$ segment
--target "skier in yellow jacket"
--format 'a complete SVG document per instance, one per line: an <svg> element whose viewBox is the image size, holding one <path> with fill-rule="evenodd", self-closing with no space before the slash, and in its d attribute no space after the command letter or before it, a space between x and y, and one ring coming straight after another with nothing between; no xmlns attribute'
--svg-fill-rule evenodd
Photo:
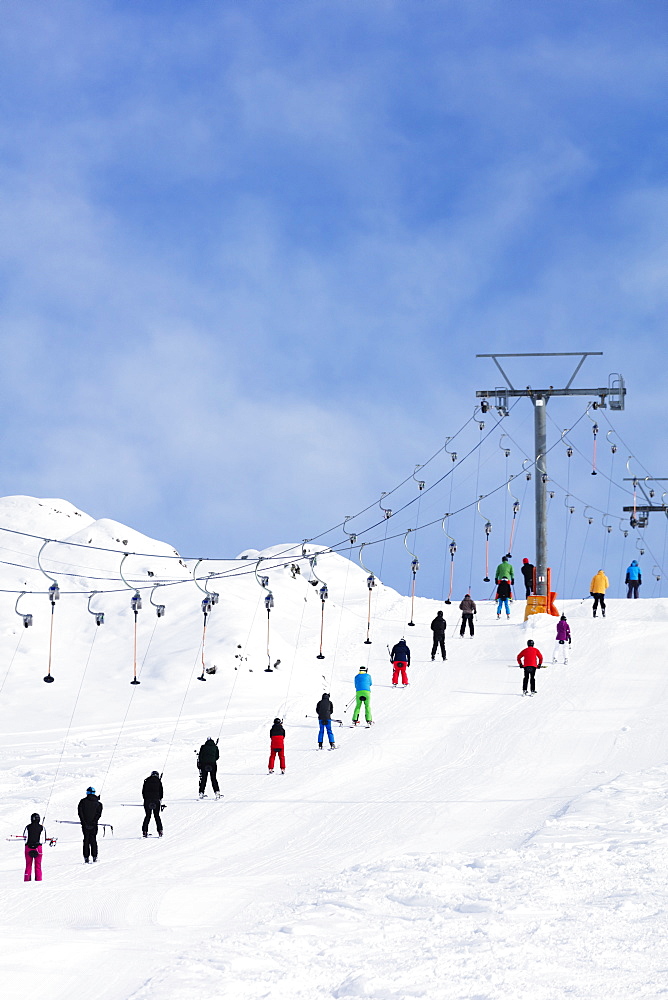
<svg viewBox="0 0 668 1000"><path fill-rule="evenodd" d="M597 617L597 609L600 603L602 617L605 617L605 609L606 607L604 599L605 592L609 586L609 580L604 572L601 568L592 579L590 586L590 595L594 598L593 611L593 618Z"/></svg>

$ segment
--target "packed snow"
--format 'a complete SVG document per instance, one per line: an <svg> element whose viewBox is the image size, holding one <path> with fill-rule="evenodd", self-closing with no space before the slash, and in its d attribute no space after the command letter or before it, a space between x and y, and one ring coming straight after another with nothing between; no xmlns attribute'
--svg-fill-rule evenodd
<svg viewBox="0 0 668 1000"><path fill-rule="evenodd" d="M540 614L523 623L524 600L514 601L510 621L498 621L492 603L479 600L475 637L459 637L459 591L450 607L418 596L410 628L410 599L380 584L372 593L371 644L365 646L368 594L364 570L338 554L319 553L314 577L306 562L295 577L290 568L302 546L279 545L236 562L200 564L183 561L171 547L109 520L96 521L66 502L17 497L0 500L0 524L23 534L0 533L0 809L4 837L21 834L34 810L58 844L44 849L44 881L23 883L23 842L1 840L2 928L0 948L4 997L113 1000L424 998L473 1000L654 998L668 994L667 914L668 762L666 639L668 599L608 600L607 618L592 619L590 600L556 602L569 619L574 638L568 664L554 664L556 618ZM97 865L83 865L79 826L75 807L91 783L101 793L107 830ZM153 768L165 773L165 838L141 838L141 784ZM195 752L207 736L220 739L219 779L225 798L198 800ZM353 679L362 664L372 673L373 727L349 727ZM523 698L516 654L533 637L549 667L537 672L537 697ZM332 693L337 750L318 750L315 706L324 690ZM404 634L412 650L408 689L392 689L387 650ZM275 715L285 719L287 771L268 774L269 729ZM447 617L447 662L431 661L431 621L439 608ZM45 684L52 608L45 593L53 578L62 589L53 616L52 684ZM203 671L201 602L204 583L221 597L208 619ZM267 651L267 613L254 570L257 557L274 598ZM132 686L134 620L129 600L140 587L137 656L140 685ZM310 579L326 581L322 661L319 653L322 602ZM24 629L21 614L32 613L35 625ZM106 613L101 627L89 610ZM152 604L166 605L159 619Z"/></svg>

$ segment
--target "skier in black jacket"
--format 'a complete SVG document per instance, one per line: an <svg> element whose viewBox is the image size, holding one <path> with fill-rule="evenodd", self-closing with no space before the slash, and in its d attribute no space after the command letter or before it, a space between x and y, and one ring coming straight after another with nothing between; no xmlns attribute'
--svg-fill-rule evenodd
<svg viewBox="0 0 668 1000"><path fill-rule="evenodd" d="M25 856L26 866L24 876L24 881L31 881L33 861L35 868L35 881L42 881L42 849L46 836L44 828L40 823L40 815L34 812L31 816L31 822L24 828L25 846Z"/></svg>
<svg viewBox="0 0 668 1000"><path fill-rule="evenodd" d="M523 564L521 570L525 585L526 597L527 599L533 593L534 565L529 562L528 558L523 558Z"/></svg>
<svg viewBox="0 0 668 1000"><path fill-rule="evenodd" d="M143 837L148 838L148 829L151 817L154 817L159 837L163 837L163 825L161 819L161 801L164 795L163 787L159 773L154 770L144 781L142 789L142 794L145 812L145 817L142 826L142 831Z"/></svg>
<svg viewBox="0 0 668 1000"><path fill-rule="evenodd" d="M97 839L98 823L103 810L103 806L93 787L89 786L86 792L86 796L80 800L78 807L78 815L81 823L83 834L83 854L85 863L89 863L91 855L93 863L97 861L98 851Z"/></svg>
<svg viewBox="0 0 668 1000"><path fill-rule="evenodd" d="M401 677L403 686L408 686L407 669L410 664L410 650L403 636L393 647L390 654L390 658L393 666L392 685L397 687L400 675Z"/></svg>
<svg viewBox="0 0 668 1000"><path fill-rule="evenodd" d="M447 659L445 647L445 633L447 624L443 616L443 611L439 610L436 617L431 624L431 629L433 633L433 642L431 654L432 661L435 660L437 649L440 646L443 661Z"/></svg>
<svg viewBox="0 0 668 1000"><path fill-rule="evenodd" d="M217 744L210 736L200 748L197 759L197 765L200 771L199 794L200 798L205 797L205 790L208 776L210 775L212 787L215 794L216 798L221 798L217 777L217 762L219 758L219 750Z"/></svg>
<svg viewBox="0 0 668 1000"><path fill-rule="evenodd" d="M328 693L323 693L323 696L316 706L316 711L319 721L318 747L322 750L325 729L327 732L331 750L335 748L335 740L332 732L331 721L333 710L333 704Z"/></svg>

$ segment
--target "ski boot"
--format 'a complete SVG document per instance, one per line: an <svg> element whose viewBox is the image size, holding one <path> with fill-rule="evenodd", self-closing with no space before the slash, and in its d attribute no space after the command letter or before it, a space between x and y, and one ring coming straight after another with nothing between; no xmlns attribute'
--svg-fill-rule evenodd
<svg viewBox="0 0 668 1000"><path fill-rule="evenodd" d="M285 774L285 769L281 769L281 773L280 771L281 774Z"/></svg>
<svg viewBox="0 0 668 1000"><path fill-rule="evenodd" d="M321 749L323 749L323 743L321 742L318 743L318 748Z"/></svg>
<svg viewBox="0 0 668 1000"><path fill-rule="evenodd" d="M223 797L222 793L220 793L219 791L215 793L215 797L216 799L220 799Z"/></svg>
<svg viewBox="0 0 668 1000"><path fill-rule="evenodd" d="M273 774L274 773L274 769L272 768L271 767L268 771L269 774Z"/></svg>

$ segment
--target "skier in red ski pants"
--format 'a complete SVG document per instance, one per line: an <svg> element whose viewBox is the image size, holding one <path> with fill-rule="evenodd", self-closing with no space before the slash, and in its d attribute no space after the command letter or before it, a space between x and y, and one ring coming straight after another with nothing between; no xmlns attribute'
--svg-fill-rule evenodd
<svg viewBox="0 0 668 1000"><path fill-rule="evenodd" d="M285 772L284 740L285 736L285 731L279 718L275 718L270 733L270 744L269 773L273 773L276 755L278 755L281 770L281 774Z"/></svg>

